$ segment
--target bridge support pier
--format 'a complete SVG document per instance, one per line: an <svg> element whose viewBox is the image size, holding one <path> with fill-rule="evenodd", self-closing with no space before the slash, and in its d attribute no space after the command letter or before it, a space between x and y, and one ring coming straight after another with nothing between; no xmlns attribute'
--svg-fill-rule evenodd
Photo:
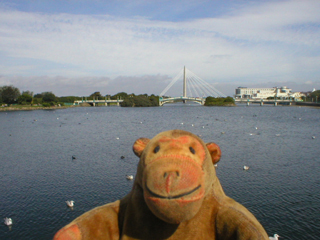
<svg viewBox="0 0 320 240"><path fill-rule="evenodd" d="M275 101L274 106L277 106L277 102L276 103Z"/></svg>

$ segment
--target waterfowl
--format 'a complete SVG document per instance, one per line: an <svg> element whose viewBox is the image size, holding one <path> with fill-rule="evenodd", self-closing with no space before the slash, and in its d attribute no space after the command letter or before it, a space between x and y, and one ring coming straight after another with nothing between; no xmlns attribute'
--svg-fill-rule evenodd
<svg viewBox="0 0 320 240"><path fill-rule="evenodd" d="M74 205L74 201L72 200L70 201L66 201L67 206L72 208Z"/></svg>
<svg viewBox="0 0 320 240"><path fill-rule="evenodd" d="M275 235L273 237L269 237L269 240L278 240L279 237L281 237L277 234L273 234Z"/></svg>
<svg viewBox="0 0 320 240"><path fill-rule="evenodd" d="M10 218L6 218L8 217L4 218L4 221L5 225L10 226L12 225L12 219Z"/></svg>
<svg viewBox="0 0 320 240"><path fill-rule="evenodd" d="M249 166L245 166L244 165L243 170L248 170L249 168Z"/></svg>
<svg viewBox="0 0 320 240"><path fill-rule="evenodd" d="M126 178L129 180L133 180L133 175L126 175Z"/></svg>

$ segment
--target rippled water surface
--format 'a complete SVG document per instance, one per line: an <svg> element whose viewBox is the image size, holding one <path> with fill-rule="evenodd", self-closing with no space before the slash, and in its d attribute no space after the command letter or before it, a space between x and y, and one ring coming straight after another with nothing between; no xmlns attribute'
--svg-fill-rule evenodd
<svg viewBox="0 0 320 240"><path fill-rule="evenodd" d="M132 145L139 136L151 138L159 132L172 129L183 129L200 135L205 142L214 141L221 147L222 157L217 169L217 173L226 194L247 207L263 225L270 236L277 232L284 239L319 239L320 233L320 109L304 107L263 106L213 107L204 107L196 105L175 104L157 108L138 108L100 107L10 112L0 112L0 219L10 217L14 220L11 230L2 223L0 227L0 239L51 239L56 231L81 214L97 206L119 199L131 190L132 182L125 179L126 174L135 174L138 158L132 153ZM66 206L65 200L75 200L75 206L73 211ZM247 164L250 168L247 172L241 169Z"/></svg>

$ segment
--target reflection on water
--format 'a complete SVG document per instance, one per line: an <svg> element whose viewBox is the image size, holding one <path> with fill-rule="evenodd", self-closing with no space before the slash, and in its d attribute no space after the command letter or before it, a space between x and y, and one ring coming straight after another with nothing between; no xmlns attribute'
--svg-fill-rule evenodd
<svg viewBox="0 0 320 240"><path fill-rule="evenodd" d="M1 147L0 158L0 218L11 217L13 221L11 232L5 224L0 229L0 239L51 239L57 230L78 216L94 207L119 199L131 190L133 182L126 179L127 175L135 175L138 159L132 152L132 145L137 138L143 137L151 138L159 132L171 129L183 129L197 134L206 142L215 141L222 149L222 158L218 164L217 173L226 194L244 205L255 215L265 228L270 236L277 232L284 239L317 239L320 234L320 207L319 148L320 144L319 109L308 108L272 106L206 107L191 105L174 104L158 108L131 108L111 107L81 108L47 111L0 112L0 143ZM75 200L73 209L67 206L65 200ZM243 166L250 166L247 171L243 171Z"/></svg>

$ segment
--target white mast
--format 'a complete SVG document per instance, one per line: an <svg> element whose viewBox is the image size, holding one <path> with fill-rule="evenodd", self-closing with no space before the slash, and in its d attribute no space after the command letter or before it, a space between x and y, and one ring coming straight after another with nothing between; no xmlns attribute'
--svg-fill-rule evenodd
<svg viewBox="0 0 320 240"><path fill-rule="evenodd" d="M184 74L183 89L183 97L187 97L186 94L187 96L186 89L186 70L184 65Z"/></svg>

